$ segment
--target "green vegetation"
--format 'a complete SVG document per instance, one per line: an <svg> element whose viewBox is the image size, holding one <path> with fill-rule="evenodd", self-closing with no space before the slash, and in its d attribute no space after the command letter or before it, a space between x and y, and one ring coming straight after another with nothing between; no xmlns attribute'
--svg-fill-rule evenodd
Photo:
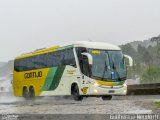
<svg viewBox="0 0 160 120"><path fill-rule="evenodd" d="M160 82L160 67L152 67L154 66L150 67L145 70L144 71L142 75L141 82L144 83L156 83Z"/></svg>
<svg viewBox="0 0 160 120"><path fill-rule="evenodd" d="M151 39L141 42L137 41L123 45L119 46L122 48L123 53L129 55L133 58L134 62L134 66L131 68L129 68L128 78L133 79L140 79L140 82L143 83L160 83L160 34L159 36L151 38Z"/></svg>
<svg viewBox="0 0 160 120"><path fill-rule="evenodd" d="M154 106L157 106L155 107L160 108L160 101L156 101L158 102L154 102Z"/></svg>

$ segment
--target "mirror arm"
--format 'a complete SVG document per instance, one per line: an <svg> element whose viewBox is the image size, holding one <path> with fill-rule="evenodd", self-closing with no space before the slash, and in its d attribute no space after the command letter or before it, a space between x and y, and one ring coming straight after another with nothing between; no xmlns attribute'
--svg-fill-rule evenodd
<svg viewBox="0 0 160 120"><path fill-rule="evenodd" d="M124 55L124 57L129 59L129 66L132 67L133 65L133 61L132 57L131 57L128 55Z"/></svg>
<svg viewBox="0 0 160 120"><path fill-rule="evenodd" d="M92 65L93 63L92 57L91 54L85 53L80 53L83 55L87 56L89 61L89 65Z"/></svg>

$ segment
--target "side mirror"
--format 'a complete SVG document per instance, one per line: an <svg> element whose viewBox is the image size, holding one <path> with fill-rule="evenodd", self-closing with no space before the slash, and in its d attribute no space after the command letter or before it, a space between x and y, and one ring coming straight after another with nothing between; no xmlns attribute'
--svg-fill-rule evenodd
<svg viewBox="0 0 160 120"><path fill-rule="evenodd" d="M129 55L125 55L123 56L129 60L129 65L128 66L132 67L133 65L133 61L132 57L128 56Z"/></svg>
<svg viewBox="0 0 160 120"><path fill-rule="evenodd" d="M88 59L89 65L92 65L93 63L93 59L91 55L92 54L86 53L80 53L83 55L87 57Z"/></svg>

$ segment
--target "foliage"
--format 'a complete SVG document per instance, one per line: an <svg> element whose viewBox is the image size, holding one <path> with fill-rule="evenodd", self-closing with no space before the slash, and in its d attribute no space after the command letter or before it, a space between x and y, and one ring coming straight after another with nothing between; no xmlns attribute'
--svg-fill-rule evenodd
<svg viewBox="0 0 160 120"><path fill-rule="evenodd" d="M160 108L160 102L158 101L153 103L155 104L154 105L158 108Z"/></svg>
<svg viewBox="0 0 160 120"><path fill-rule="evenodd" d="M144 83L156 83L160 82L160 67L155 67L151 66L153 67L148 67L144 72L142 75L141 82Z"/></svg>
<svg viewBox="0 0 160 120"><path fill-rule="evenodd" d="M133 59L134 61L134 65L133 67L128 69L129 70L128 74L128 78L132 79L136 79L137 77L138 76L141 80L142 83L152 83L159 82L160 84L160 35L156 37L154 37L148 40L150 44L141 44L144 42L135 41L133 46L132 41L132 43L128 43L120 46L124 54L130 55ZM157 44L152 44L154 42ZM134 46L135 45L137 46Z"/></svg>

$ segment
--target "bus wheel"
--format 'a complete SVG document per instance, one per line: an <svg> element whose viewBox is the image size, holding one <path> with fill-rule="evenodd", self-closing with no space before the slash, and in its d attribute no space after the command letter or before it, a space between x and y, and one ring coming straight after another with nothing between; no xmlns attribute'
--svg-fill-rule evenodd
<svg viewBox="0 0 160 120"><path fill-rule="evenodd" d="M82 97L79 93L79 90L78 85L74 85L76 86L72 86L72 95L75 101L82 101L83 99L83 95Z"/></svg>
<svg viewBox="0 0 160 120"><path fill-rule="evenodd" d="M102 100L111 100L112 98L112 96L110 95L104 95L106 96L102 96Z"/></svg>
<svg viewBox="0 0 160 120"><path fill-rule="evenodd" d="M30 99L34 99L35 97L35 92L33 87L30 87L29 90L29 97Z"/></svg>
<svg viewBox="0 0 160 120"><path fill-rule="evenodd" d="M28 99L28 92L27 87L23 87L23 97L26 99Z"/></svg>

